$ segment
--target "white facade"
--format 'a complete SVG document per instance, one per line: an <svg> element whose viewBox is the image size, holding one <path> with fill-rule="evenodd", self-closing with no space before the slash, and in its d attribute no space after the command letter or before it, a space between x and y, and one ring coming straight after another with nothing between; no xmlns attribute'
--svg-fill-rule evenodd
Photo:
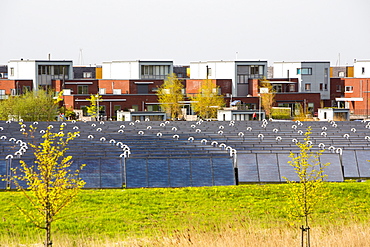
<svg viewBox="0 0 370 247"><path fill-rule="evenodd" d="M319 109L318 110L318 119L321 121L332 121L330 120L339 121L349 121L350 119L350 114L349 109L344 109L326 108L321 108Z"/></svg>
<svg viewBox="0 0 370 247"><path fill-rule="evenodd" d="M8 79L15 80L21 79L28 80L33 80L33 88L37 90L40 85L51 85L51 79L63 79L63 72L54 73L56 66L61 66L65 67L65 79L73 79L73 65L72 61L66 61L44 60L22 60L10 60L8 63ZM43 73L40 74L41 67L48 67L47 73L43 74Z"/></svg>
<svg viewBox="0 0 370 247"><path fill-rule="evenodd" d="M207 65L208 67L208 79L232 79L232 94L234 97L239 96L247 96L248 87L242 87L248 84L245 80L241 86L238 80L238 66L257 66L261 67L254 74L247 72L244 75L248 78L261 78L267 75L267 61L219 61L208 61L190 62L190 79L207 79Z"/></svg>
<svg viewBox="0 0 370 247"><path fill-rule="evenodd" d="M139 69L139 61L113 61L111 62L103 62L102 67L102 78L105 79L138 79L140 78Z"/></svg>
<svg viewBox="0 0 370 247"><path fill-rule="evenodd" d="M370 78L370 60L355 60L354 63L354 77L359 78Z"/></svg>
<svg viewBox="0 0 370 247"><path fill-rule="evenodd" d="M135 61L120 61L102 62L102 75L103 79L119 79L128 80L151 79L165 79L169 73L173 73L173 61L145 61L137 60Z"/></svg>
<svg viewBox="0 0 370 247"><path fill-rule="evenodd" d="M298 78L298 87L300 90L301 86L301 75L297 73L299 67L300 69L301 67L301 62L274 62L273 68L274 66L273 73L273 78Z"/></svg>

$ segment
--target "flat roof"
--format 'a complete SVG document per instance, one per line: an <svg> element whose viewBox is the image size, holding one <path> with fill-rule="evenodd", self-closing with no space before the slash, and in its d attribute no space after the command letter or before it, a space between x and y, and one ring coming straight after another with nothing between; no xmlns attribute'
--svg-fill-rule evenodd
<svg viewBox="0 0 370 247"><path fill-rule="evenodd" d="M9 62L73 62L73 60L43 60L27 59L12 59L14 60L9 60Z"/></svg>

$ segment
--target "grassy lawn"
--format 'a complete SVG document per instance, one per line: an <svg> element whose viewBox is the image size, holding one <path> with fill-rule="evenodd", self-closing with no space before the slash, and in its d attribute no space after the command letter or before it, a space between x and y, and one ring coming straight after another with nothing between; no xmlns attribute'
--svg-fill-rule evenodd
<svg viewBox="0 0 370 247"><path fill-rule="evenodd" d="M263 230L278 228L298 228L302 223L296 219L289 219L286 212L288 184L268 184L262 185L253 184L247 185L220 187L133 189L91 190L82 190L78 197L64 212L61 219L53 224L53 233L60 238L65 238L71 241L83 237L87 239L104 240L111 240L131 238L156 238L160 236L174 236L180 232L192 231L208 233L218 233L230 229L235 232L241 229L251 227ZM346 182L344 183L326 183L330 192L328 198L322 204L317 206L317 213L313 216L311 228L328 228L338 225L342 226L367 223L369 219L370 203L370 182ZM0 243L14 242L19 243L29 243L38 242L43 235L43 231L34 228L31 223L27 223L14 204L25 206L25 198L18 192L12 192L2 191L0 195Z"/></svg>

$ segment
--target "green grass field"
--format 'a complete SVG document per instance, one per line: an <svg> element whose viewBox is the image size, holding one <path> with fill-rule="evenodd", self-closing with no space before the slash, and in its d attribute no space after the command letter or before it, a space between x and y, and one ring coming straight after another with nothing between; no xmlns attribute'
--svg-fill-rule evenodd
<svg viewBox="0 0 370 247"><path fill-rule="evenodd" d="M236 230L252 224L260 229L269 229L279 227L299 227L301 223L298 219L291 219L287 217L286 207L287 203L287 190L288 184L268 184L260 185L255 184L238 186L216 187L135 189L89 190L82 190L78 197L61 215L61 219L55 222L53 226L53 235L73 241L82 237L89 239L111 240L131 238L154 238L160 236L172 236L178 232L185 232L191 229L200 232L216 233L221 232L226 228ZM317 212L313 215L311 227L325 228L326 226L341 225L361 224L369 222L370 200L370 182L346 182L344 183L326 183L330 192L327 199L321 204L317 206ZM7 243L11 242L28 244L38 242L43 235L43 231L33 227L31 223L27 223L14 205L25 205L26 200L20 192L2 191L0 195L0 209L1 213L0 234L0 243Z"/></svg>

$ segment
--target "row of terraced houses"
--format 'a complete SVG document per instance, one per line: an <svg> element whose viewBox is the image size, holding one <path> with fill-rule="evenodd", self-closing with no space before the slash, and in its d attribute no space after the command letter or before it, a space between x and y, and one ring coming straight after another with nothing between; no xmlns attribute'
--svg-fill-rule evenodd
<svg viewBox="0 0 370 247"><path fill-rule="evenodd" d="M163 120L167 116L161 111L156 94L158 88L170 73L175 73L184 85L184 92L187 100L182 101L184 118L189 120L194 115L189 98L199 92L201 82L206 78L210 79L220 88L219 93L224 96L228 109L232 116L223 115L223 120L251 120L253 112L260 112L260 103L259 80L264 78L268 79L276 91L275 106L280 107L290 107L292 116L299 107L309 114L316 118L319 108L333 108L347 109L352 119L363 119L369 116L369 102L370 60L354 60L353 66L339 66L331 67L329 61L274 62L273 66L269 66L267 61L254 60L218 61L208 61L190 62L190 65L182 66L174 65L173 61L145 60L104 62L98 66L74 66L72 60L39 60L21 59L9 61L7 65L0 66L0 99L5 99L12 95L21 95L27 90L34 90L41 86L54 88L57 93L63 90L63 105L76 111L81 119L87 115L85 109L90 103L87 99L92 94L99 94L102 98L100 115L103 119L116 120L133 120L140 119Z"/></svg>

